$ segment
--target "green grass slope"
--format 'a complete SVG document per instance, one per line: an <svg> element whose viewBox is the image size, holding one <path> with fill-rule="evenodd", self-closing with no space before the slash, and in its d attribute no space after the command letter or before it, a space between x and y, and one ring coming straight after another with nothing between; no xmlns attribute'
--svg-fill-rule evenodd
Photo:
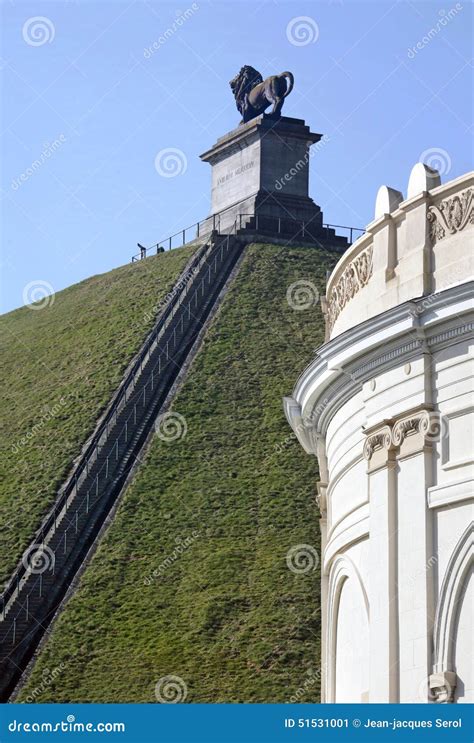
<svg viewBox="0 0 474 743"><path fill-rule="evenodd" d="M16 310L0 318L0 384L2 392L0 475L0 587L6 581L54 498L74 459L93 430L98 417L112 396L125 369L151 327L154 306L167 294L195 249L188 247L154 257L89 279L56 294L52 300Z"/></svg>
<svg viewBox="0 0 474 743"><path fill-rule="evenodd" d="M166 677L174 676L186 702L271 702L319 699L319 569L297 573L289 569L286 557L290 549L305 544L319 553L319 529L314 501L317 461L304 453L292 435L282 412L282 396L289 393L316 346L323 341L323 319L317 302L304 312L288 305L287 288L302 279L324 288L326 270L335 264L334 257L314 249L256 245L248 247L240 271L229 290L173 406L185 435L168 442L156 435L143 464L126 493L113 522L39 656L31 676L19 699L60 702L156 702L155 687L166 700Z"/></svg>

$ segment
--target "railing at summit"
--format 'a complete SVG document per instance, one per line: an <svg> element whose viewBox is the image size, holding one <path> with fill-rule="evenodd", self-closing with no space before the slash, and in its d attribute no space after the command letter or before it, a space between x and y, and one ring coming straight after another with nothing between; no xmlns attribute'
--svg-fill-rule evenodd
<svg viewBox="0 0 474 743"><path fill-rule="evenodd" d="M132 256L132 263L145 258L155 253L160 253L174 248L181 247L188 243L201 237L206 237L213 232L220 234L226 234L230 229L221 230L221 216L235 205L227 209L210 216L179 231L152 246L145 247L137 243L141 252ZM312 234L311 227L314 221L297 220L290 218L250 214L239 214L231 229L241 230L245 228L245 221L254 220L256 232L262 225L266 230L270 229L275 234L288 236L288 225L292 223L294 231L294 237L301 235L303 238ZM365 233L365 229L349 226L330 224L323 224L319 230L322 236L330 237L330 230L345 230L350 244ZM267 227L271 222L271 228Z"/></svg>

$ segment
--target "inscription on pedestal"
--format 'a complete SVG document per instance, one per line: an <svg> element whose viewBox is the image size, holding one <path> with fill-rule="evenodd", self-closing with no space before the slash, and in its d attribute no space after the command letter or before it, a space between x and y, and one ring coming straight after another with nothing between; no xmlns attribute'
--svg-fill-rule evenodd
<svg viewBox="0 0 474 743"><path fill-rule="evenodd" d="M218 178L216 184L218 186L222 185L231 179L247 171L255 166L255 161L252 160L251 162L241 166L235 169L230 171L224 175Z"/></svg>

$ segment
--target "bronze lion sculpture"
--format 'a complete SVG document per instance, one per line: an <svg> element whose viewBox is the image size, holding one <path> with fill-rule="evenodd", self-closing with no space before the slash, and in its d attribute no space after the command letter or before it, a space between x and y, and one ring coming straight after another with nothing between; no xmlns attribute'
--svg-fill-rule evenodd
<svg viewBox="0 0 474 743"><path fill-rule="evenodd" d="M263 113L269 106L273 105L270 115L276 118L280 117L284 100L292 90L294 85L294 77L292 73L287 71L269 77L264 80L259 72L250 66L246 65L239 72L229 83L235 98L237 107L242 116L242 124L247 122Z"/></svg>

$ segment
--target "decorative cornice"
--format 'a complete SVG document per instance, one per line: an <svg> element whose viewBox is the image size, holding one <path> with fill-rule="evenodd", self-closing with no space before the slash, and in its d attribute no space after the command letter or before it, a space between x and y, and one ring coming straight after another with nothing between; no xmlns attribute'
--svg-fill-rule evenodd
<svg viewBox="0 0 474 743"><path fill-rule="evenodd" d="M327 316L328 331L331 331L338 316L349 300L353 298L368 282L372 275L373 265L373 246L370 245L355 257L344 270L327 298Z"/></svg>
<svg viewBox="0 0 474 743"><path fill-rule="evenodd" d="M451 235L461 231L469 223L474 225L474 212L473 189L470 188L449 198L442 200L439 204L429 207L427 214L427 219L430 225L430 237L433 243L444 238L447 234Z"/></svg>
<svg viewBox="0 0 474 743"><path fill-rule="evenodd" d="M376 375L385 372L417 357L421 354L445 348L472 333L473 325L469 317L474 282L470 281L429 296L429 307L426 296L418 300L411 300L365 321L337 336L319 348L314 359L301 375L293 392L294 398L285 400L285 413L304 449L309 453L315 453L314 435L319 434L324 436L334 415L352 397L361 391L364 382ZM311 430L301 431L300 425L302 418L312 423ZM419 337L414 338L415 316L417 321L416 332Z"/></svg>
<svg viewBox="0 0 474 743"><path fill-rule="evenodd" d="M405 358L408 354L412 354L420 349L422 342L418 339L402 344L362 365L353 370L352 374L354 378L364 378L369 373L381 366L396 359L401 357Z"/></svg>

